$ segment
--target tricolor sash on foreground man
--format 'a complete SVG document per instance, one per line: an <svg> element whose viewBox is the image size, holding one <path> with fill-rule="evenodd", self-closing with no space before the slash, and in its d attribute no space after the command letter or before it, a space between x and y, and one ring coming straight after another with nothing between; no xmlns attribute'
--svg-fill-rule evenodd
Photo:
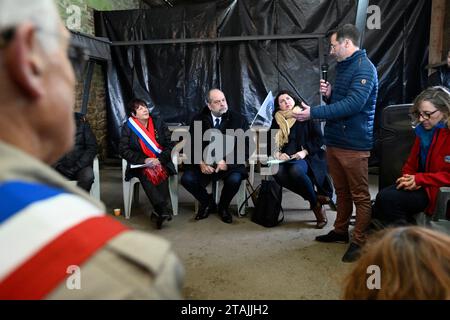
<svg viewBox="0 0 450 320"><path fill-rule="evenodd" d="M37 183L18 181L8 181L0 184L0 299L42 299L54 289L68 275L67 268L72 265L80 266L100 249L107 242L120 233L127 230L123 225L111 218L105 216L102 210L85 200L64 190L47 186Z"/></svg>

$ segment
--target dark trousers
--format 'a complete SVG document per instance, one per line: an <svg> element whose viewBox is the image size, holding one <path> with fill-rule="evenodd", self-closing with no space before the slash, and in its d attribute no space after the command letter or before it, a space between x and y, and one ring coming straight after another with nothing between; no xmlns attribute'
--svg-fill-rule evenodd
<svg viewBox="0 0 450 320"><path fill-rule="evenodd" d="M226 172L214 173L210 175L204 174L198 169L185 171L181 179L181 183L184 187L187 190L203 205L208 205L210 198L207 192L206 187L210 182L214 182L220 179L222 179L224 183L219 202L219 206L228 207L231 201L239 189L241 182L244 178L242 174L238 172Z"/></svg>
<svg viewBox="0 0 450 320"><path fill-rule="evenodd" d="M274 175L274 179L276 180L278 184L301 196L306 200L310 202L312 208L317 204L317 198L313 183L308 175L308 163L304 160L295 160L287 163L283 163L279 165L278 172Z"/></svg>
<svg viewBox="0 0 450 320"><path fill-rule="evenodd" d="M131 175L138 178L150 202L155 210L157 214L164 214L168 212L168 200L170 196L169 193L168 183L168 179L156 186L151 183L147 178L143 172L143 170L130 170Z"/></svg>
<svg viewBox="0 0 450 320"><path fill-rule="evenodd" d="M422 212L428 205L429 201L426 192L423 188L413 191L401 190L397 190L395 185L393 185L383 189L378 193L373 210L373 218L375 218L387 225L405 225L414 222L413 215Z"/></svg>
<svg viewBox="0 0 450 320"><path fill-rule="evenodd" d="M93 168L89 166L85 167L80 170L72 177L69 179L73 179L77 181L77 186L89 192L94 181L94 175Z"/></svg>
<svg viewBox="0 0 450 320"><path fill-rule="evenodd" d="M90 192L91 187L94 181L94 174L93 169L91 166L87 166L74 173L67 170L62 170L62 168L55 168L56 172L57 171L64 176L69 180L73 181L77 181L77 186L83 189L88 192Z"/></svg>

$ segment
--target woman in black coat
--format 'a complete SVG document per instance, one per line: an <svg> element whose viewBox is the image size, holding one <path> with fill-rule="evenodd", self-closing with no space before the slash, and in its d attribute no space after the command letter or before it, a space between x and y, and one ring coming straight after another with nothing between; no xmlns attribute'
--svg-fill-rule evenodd
<svg viewBox="0 0 450 320"><path fill-rule="evenodd" d="M333 191L328 175L325 151L322 149L323 143L321 130L319 124L312 121L298 122L292 116L293 113L300 111L299 102L291 92L284 90L279 92L275 99L274 117L271 128L278 130L272 143L275 143L276 147L275 158L281 160L290 160L279 164L278 172L274 176L275 180L282 186L302 196L305 200L309 201L317 220L316 228L323 228L327 223L327 218L323 205L329 202Z"/></svg>
<svg viewBox="0 0 450 320"><path fill-rule="evenodd" d="M165 123L158 117L151 116L144 100L134 99L128 105L128 109L130 116L127 122L123 125L119 148L120 155L127 161L126 178L127 181L133 177L137 177L140 181L154 209L152 216L156 216L157 222L157 227L161 228L163 221L172 219L168 209L169 196L168 181L168 176L177 173L171 159L171 152L175 144L171 140L171 134ZM146 164L146 167L140 168L130 169L130 164Z"/></svg>

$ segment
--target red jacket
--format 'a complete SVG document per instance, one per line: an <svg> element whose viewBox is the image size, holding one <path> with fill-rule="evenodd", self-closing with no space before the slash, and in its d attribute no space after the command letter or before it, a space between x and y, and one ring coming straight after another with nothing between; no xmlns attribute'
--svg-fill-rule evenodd
<svg viewBox="0 0 450 320"><path fill-rule="evenodd" d="M405 174L415 175L415 181L418 186L422 186L427 193L429 200L429 204L425 211L428 215L433 215L436 204L437 195L440 187L446 186L450 186L450 130L446 128L438 129L434 135L430 148L425 167L425 172L417 172L419 168L420 140L416 137L415 142L411 150L411 152L405 164L402 169L402 173ZM449 216L449 212L447 210L447 217Z"/></svg>

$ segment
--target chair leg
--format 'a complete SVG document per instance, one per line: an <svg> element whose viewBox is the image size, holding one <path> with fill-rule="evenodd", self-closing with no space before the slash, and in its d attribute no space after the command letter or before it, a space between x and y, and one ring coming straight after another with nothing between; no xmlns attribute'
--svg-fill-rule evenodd
<svg viewBox="0 0 450 320"><path fill-rule="evenodd" d="M169 177L169 190L171 199L171 203L172 207L173 215L178 215L178 175L173 175Z"/></svg>
<svg viewBox="0 0 450 320"><path fill-rule="evenodd" d="M238 192L235 197L236 197L236 201L238 213L238 217L242 217L246 215L246 206L241 204L243 204L245 202L246 196L246 179L242 180L242 181L240 186ZM241 209L241 205L243 206L242 207Z"/></svg>
<svg viewBox="0 0 450 320"><path fill-rule="evenodd" d="M133 193L132 190L131 183L129 182L123 182L123 192L125 216L126 219L129 219L130 217L131 204L132 194Z"/></svg>
<svg viewBox="0 0 450 320"><path fill-rule="evenodd" d="M93 163L94 181L91 188L90 192L91 196L92 196L97 199L100 200L100 181L99 162L98 157L96 156Z"/></svg>
<svg viewBox="0 0 450 320"><path fill-rule="evenodd" d="M199 201L195 199L194 202L194 212L197 213L199 208Z"/></svg>
<svg viewBox="0 0 450 320"><path fill-rule="evenodd" d="M134 182L131 180L132 181L123 183L124 208L125 210L125 219L129 219L131 215L132 204L134 200L134 202L139 202L139 184L138 182Z"/></svg>
<svg viewBox="0 0 450 320"><path fill-rule="evenodd" d="M436 221L442 220L446 220L446 218L447 206L450 200L450 187L441 187L438 194L436 202L436 206L435 211L433 216L433 220Z"/></svg>
<svg viewBox="0 0 450 320"><path fill-rule="evenodd" d="M249 182L253 187L254 183L255 169L255 164L250 164L249 181Z"/></svg>
<svg viewBox="0 0 450 320"><path fill-rule="evenodd" d="M218 204L220 200L220 191L219 193L220 186L220 182L219 180L212 184L212 193L216 204Z"/></svg>

